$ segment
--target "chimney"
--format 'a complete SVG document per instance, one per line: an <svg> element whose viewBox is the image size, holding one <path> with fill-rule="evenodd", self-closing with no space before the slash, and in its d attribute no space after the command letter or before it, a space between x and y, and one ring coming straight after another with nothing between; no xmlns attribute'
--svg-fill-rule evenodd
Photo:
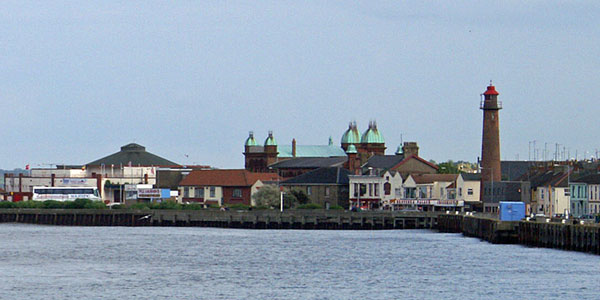
<svg viewBox="0 0 600 300"><path fill-rule="evenodd" d="M419 151L419 147L418 147L416 142L404 142L404 144L402 148L402 151L406 158L412 155L418 156Z"/></svg>
<svg viewBox="0 0 600 300"><path fill-rule="evenodd" d="M292 157L296 157L296 142L295 137L292 141Z"/></svg>

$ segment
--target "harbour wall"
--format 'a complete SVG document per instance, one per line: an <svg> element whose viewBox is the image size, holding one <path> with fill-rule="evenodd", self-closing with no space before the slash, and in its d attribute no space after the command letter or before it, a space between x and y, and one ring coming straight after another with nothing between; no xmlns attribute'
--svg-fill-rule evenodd
<svg viewBox="0 0 600 300"><path fill-rule="evenodd" d="M138 210L48 209L0 209L0 223L6 222L75 226L187 226L260 229L341 229L369 230L380 229L436 229L439 212L400 212L378 211L353 212L341 210L290 210L282 212L274 210L232 211L206 210Z"/></svg>
<svg viewBox="0 0 600 300"><path fill-rule="evenodd" d="M492 243L505 243L579 251L600 254L600 226L593 224L550 222L544 220L532 221L501 221L491 216L475 216L463 214L432 212L406 212L376 211L354 212L339 210L290 210L282 212L273 210L233 211L203 210L125 210L65 209L0 209L0 223L22 223L73 226L175 226L268 229L309 229L358 230L407 229L436 229L442 232L461 233L466 236L479 238Z"/></svg>
<svg viewBox="0 0 600 300"><path fill-rule="evenodd" d="M564 224L561 220L554 220L546 221L546 219L527 221L500 221L493 218L476 216L444 214L438 217L438 229L442 232L450 232L461 233L466 236L476 237L494 243L501 243L520 244L535 247L542 247L584 252L596 254L600 254L600 226L596 224L582 224L567 219Z"/></svg>

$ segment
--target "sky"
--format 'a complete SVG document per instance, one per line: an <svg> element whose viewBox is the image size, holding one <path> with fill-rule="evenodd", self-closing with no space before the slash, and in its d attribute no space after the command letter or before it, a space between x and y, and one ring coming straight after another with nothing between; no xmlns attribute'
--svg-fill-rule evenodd
<svg viewBox="0 0 600 300"><path fill-rule="evenodd" d="M0 10L0 122L0 168L47 167L56 164L84 164L119 151L121 146L134 142L145 146L147 151L181 164L200 164L223 168L244 168L243 146L250 130L262 143L271 129L278 144L290 144L294 137L299 145L325 145L331 135L336 145L351 121L356 121L360 132L366 131L369 121L375 120L386 142L387 153L392 155L401 142L413 141L419 144L421 157L437 161L460 160L475 162L481 154L482 112L479 108L480 95L492 79L503 105L500 115L501 159L506 160L533 160L533 140L542 160L545 145L548 159L553 157L557 142L571 157L588 158L600 148L598 89L600 78L600 2L592 1L4 1Z"/></svg>

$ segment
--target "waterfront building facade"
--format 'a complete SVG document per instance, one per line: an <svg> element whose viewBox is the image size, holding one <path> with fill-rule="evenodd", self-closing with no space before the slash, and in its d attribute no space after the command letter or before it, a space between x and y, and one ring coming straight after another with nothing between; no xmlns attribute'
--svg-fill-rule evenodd
<svg viewBox="0 0 600 300"><path fill-rule="evenodd" d="M362 209L373 209L378 208L393 209L398 206L398 201L402 198L403 180L400 174L395 171L386 171L380 174L375 173L362 175L349 175L349 205L352 207L358 207Z"/></svg>
<svg viewBox="0 0 600 300"><path fill-rule="evenodd" d="M181 203L196 203L208 205L232 205L236 204L253 205L252 197L260 188L266 184L278 184L279 178L275 173L262 173L250 172L246 170L230 169L225 170L219 169L213 169L211 170L192 170L179 184L179 194L177 201Z"/></svg>
<svg viewBox="0 0 600 300"><path fill-rule="evenodd" d="M287 190L295 190L302 191L309 199L310 203L318 204L325 208L336 205L348 208L349 187L349 179L350 171L342 167L323 167L281 182L280 185Z"/></svg>

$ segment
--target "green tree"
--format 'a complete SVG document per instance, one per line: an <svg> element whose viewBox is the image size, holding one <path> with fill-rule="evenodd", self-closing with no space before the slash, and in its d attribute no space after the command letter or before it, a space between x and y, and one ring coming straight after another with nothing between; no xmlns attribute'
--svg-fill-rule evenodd
<svg viewBox="0 0 600 300"><path fill-rule="evenodd" d="M258 190L252 197L254 201L256 206L279 207L280 197L280 192L278 187L273 185L265 185Z"/></svg>
<svg viewBox="0 0 600 300"><path fill-rule="evenodd" d="M288 193L292 195L295 199L298 204L300 204L300 205L309 203L310 199L302 190L298 189L293 189L288 192Z"/></svg>
<svg viewBox="0 0 600 300"><path fill-rule="evenodd" d="M460 172L457 165L451 160L449 160L449 161L438 164L438 173L443 174L459 174Z"/></svg>

